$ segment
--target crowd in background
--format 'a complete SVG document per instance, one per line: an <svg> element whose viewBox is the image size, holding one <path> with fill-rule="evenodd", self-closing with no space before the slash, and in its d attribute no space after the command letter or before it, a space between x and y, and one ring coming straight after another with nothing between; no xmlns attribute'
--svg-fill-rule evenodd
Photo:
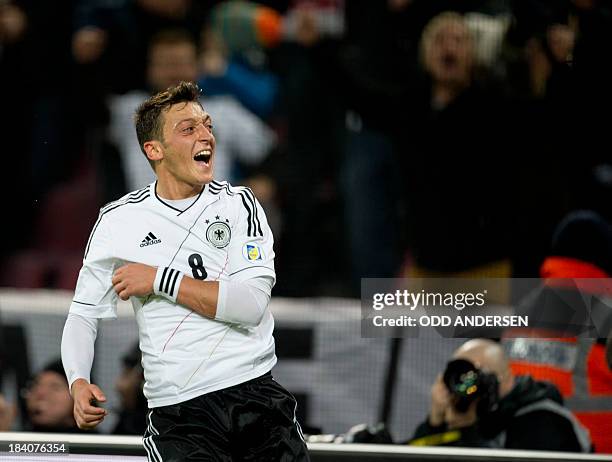
<svg viewBox="0 0 612 462"><path fill-rule="evenodd" d="M1 282L4 286L73 288L84 244L100 206L154 179L136 143L130 118L133 108L149 94L180 80L197 80L203 91L203 104L213 116L218 142L217 173L237 184L250 185L266 209L275 234L278 282L274 293L287 296L359 295L359 278L446 274L536 277L556 223L570 210L589 207L609 219L612 194L612 167L606 113L612 102L612 3L607 0L389 0L372 2L367 0L221 1L173 0L76 0L56 3L37 0L7 0L0 5L0 74L7 113L4 124L6 180L1 184L8 220L0 250L2 261Z"/></svg>
<svg viewBox="0 0 612 462"><path fill-rule="evenodd" d="M7 0L0 2L0 73L6 112L3 126L5 178L1 185L6 217L0 247L0 286L73 289L87 238L100 206L154 180L153 173L138 146L131 118L135 107L153 93L185 79L198 82L203 91L202 104L212 116L217 143L216 172L219 178L251 187L265 209L275 236L277 282L275 296L358 296L360 278L400 276L578 277L553 258L566 257L597 266L596 277L610 277L612 198L612 163L607 111L612 107L612 0L262 0L257 3L232 0L73 0L69 1ZM49 429L49 417L61 431L75 431L69 393L59 364L51 363L38 373L24 394L29 429ZM123 358L124 369L117 381L123 411L115 432L140 434L145 404L140 392L142 373L136 348ZM569 229L566 214L579 208L592 211L578 215L591 234L572 231L569 246L554 229ZM9 429L16 413L0 398L0 429ZM599 360L599 382L608 384L611 371ZM590 429L594 440L607 451L612 443ZM591 347L603 358L603 343ZM565 398L572 396L562 385L556 384ZM542 379L532 369L516 370Z"/></svg>

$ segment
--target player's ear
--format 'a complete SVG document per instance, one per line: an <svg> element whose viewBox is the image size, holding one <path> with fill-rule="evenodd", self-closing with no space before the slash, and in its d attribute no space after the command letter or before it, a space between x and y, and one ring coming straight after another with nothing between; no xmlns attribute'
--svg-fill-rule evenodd
<svg viewBox="0 0 612 462"><path fill-rule="evenodd" d="M155 140L150 141L146 141L143 145L144 150L148 159L151 161L156 161L160 160L164 157L163 154L163 149L160 142Z"/></svg>

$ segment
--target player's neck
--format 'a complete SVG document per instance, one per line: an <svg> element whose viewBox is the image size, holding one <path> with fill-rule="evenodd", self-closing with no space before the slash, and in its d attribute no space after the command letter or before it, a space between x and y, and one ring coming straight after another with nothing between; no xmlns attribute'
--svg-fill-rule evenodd
<svg viewBox="0 0 612 462"><path fill-rule="evenodd" d="M175 200L186 199L198 195L206 185L195 185L179 182L172 182L162 181L158 179L155 186L157 195L162 199Z"/></svg>

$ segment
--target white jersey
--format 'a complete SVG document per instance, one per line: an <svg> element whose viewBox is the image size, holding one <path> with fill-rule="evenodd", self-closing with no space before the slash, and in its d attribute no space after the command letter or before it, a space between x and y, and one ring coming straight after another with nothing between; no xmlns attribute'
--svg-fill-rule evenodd
<svg viewBox="0 0 612 462"><path fill-rule="evenodd" d="M116 318L117 297L111 281L114 270L129 262L136 262L158 267L172 267L193 278L210 281L226 280L237 282L263 276L275 280L273 238L263 210L249 189L231 186L226 182L214 181L206 185L193 204L183 211L178 210L157 196L154 183L103 207L89 239L70 312L90 318ZM151 408L175 404L201 395L245 382L268 372L276 362L273 335L273 317L267 308L259 325L252 327L228 323L204 317L188 308L171 302L162 296L151 295L147 297L130 297L138 325L146 384L143 390Z"/></svg>

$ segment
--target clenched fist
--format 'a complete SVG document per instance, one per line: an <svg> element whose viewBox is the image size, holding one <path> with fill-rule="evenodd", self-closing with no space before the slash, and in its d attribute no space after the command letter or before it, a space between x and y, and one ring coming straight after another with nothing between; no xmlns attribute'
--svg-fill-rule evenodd
<svg viewBox="0 0 612 462"><path fill-rule="evenodd" d="M88 383L85 379L78 379L71 385L71 391L74 402L73 414L78 427L81 429L92 429L102 422L107 414L106 410L95 405L96 402L105 402L106 398L103 392L96 385Z"/></svg>
<svg viewBox="0 0 612 462"><path fill-rule="evenodd" d="M132 296L147 296L153 292L153 285L156 276L157 268L139 263L131 263L123 266L116 270L113 276L112 281L115 291L122 300L127 300Z"/></svg>

